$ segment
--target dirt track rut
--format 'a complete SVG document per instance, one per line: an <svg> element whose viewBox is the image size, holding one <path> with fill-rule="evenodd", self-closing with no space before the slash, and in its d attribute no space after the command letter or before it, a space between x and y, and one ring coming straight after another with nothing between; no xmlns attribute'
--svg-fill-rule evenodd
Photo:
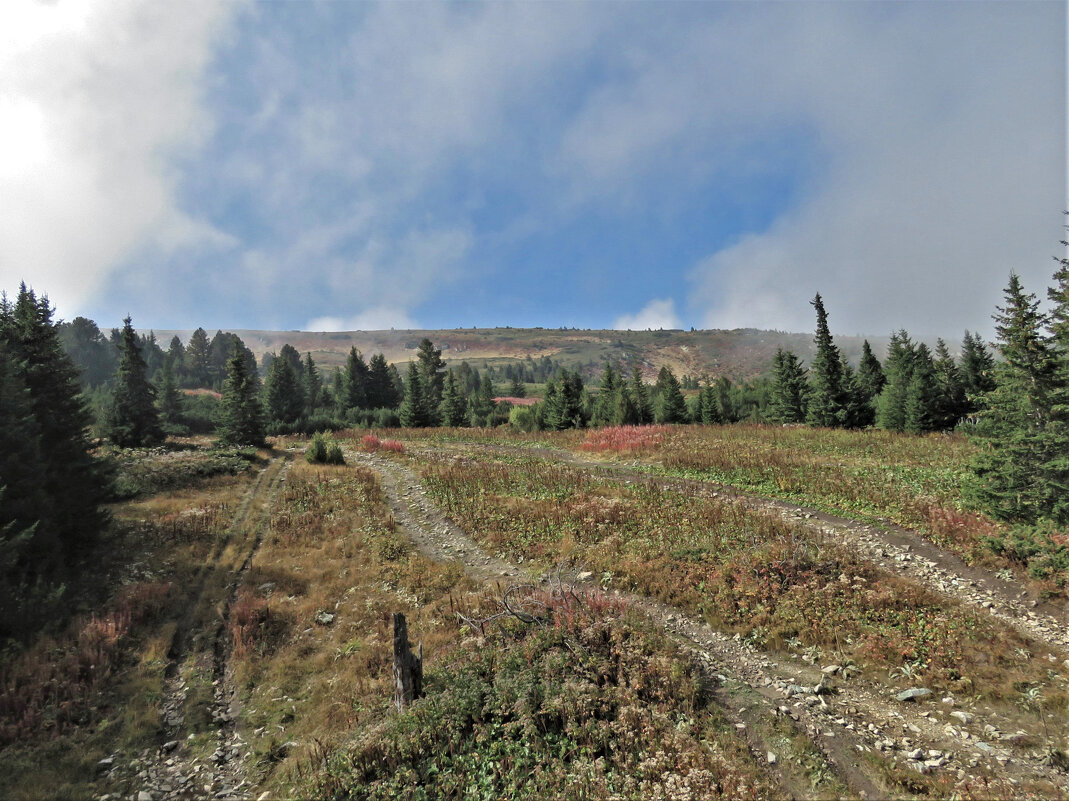
<svg viewBox="0 0 1069 801"><path fill-rule="evenodd" d="M1040 760L1023 758L993 732L959 722L952 728L946 719L889 698L886 687L860 677L839 679L824 675L820 666L758 652L744 641L723 634L675 609L645 597L621 595L675 635L719 684L718 697L728 718L744 731L759 762L773 749L754 732L753 718L778 719L804 734L823 756L828 767L857 798L885 798L888 793L866 765L866 753L901 763L921 772L947 771L958 781L986 771L1002 778L1006 783L1043 778L1069 789L1065 776L1047 768ZM417 476L387 457L353 452L354 461L372 467L381 477L396 519L420 550L438 560L461 562L471 575L484 579L514 578L517 582L546 580L483 550L472 538L444 517L427 497ZM786 796L806 798L807 792L780 769L768 768Z"/></svg>

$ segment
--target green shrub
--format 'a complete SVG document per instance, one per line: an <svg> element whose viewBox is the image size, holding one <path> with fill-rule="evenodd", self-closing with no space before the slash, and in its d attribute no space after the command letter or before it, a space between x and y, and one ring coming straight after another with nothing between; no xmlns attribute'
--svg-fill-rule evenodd
<svg viewBox="0 0 1069 801"><path fill-rule="evenodd" d="M306 458L309 463L316 464L325 464L340 465L345 463L343 452L337 442L322 434L316 433L313 437L306 451Z"/></svg>

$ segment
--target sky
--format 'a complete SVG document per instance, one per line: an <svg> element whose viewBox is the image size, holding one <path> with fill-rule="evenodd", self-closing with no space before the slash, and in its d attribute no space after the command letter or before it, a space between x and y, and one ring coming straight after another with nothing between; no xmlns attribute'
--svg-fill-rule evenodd
<svg viewBox="0 0 1069 801"><path fill-rule="evenodd" d="M902 327L919 336L991 331L991 316L1013 269L1032 293L1044 294L1063 248L1067 185L1066 4L1059 2L352 2L131 2L127 0L10 0L0 5L0 288L15 292L21 280L51 298L61 319L84 315L110 329L130 313L137 328L316 330L529 326L593 328L753 328L812 331L811 297L821 292L835 333L885 335Z"/></svg>

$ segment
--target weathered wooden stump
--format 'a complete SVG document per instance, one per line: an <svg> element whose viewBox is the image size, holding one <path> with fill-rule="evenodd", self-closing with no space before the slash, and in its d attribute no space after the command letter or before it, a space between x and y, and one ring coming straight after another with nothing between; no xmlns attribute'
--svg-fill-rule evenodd
<svg viewBox="0 0 1069 801"><path fill-rule="evenodd" d="M394 654L393 669L395 684L395 701L398 711L403 710L406 705L422 695L423 664L422 659L422 643L419 644L417 653L413 653L408 642L406 619L402 613L393 613L394 635Z"/></svg>

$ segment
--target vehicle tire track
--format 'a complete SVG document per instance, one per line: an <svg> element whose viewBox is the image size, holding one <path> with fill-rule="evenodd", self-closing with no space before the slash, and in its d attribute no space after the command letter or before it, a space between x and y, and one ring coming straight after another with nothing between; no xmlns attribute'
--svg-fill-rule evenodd
<svg viewBox="0 0 1069 801"><path fill-rule="evenodd" d="M616 592L616 596L644 612L678 640L693 654L706 682L716 687L713 696L726 718L743 732L759 766L763 766L772 782L779 786L785 797L808 798L814 792L808 788L800 788L796 777L789 777L789 767L768 765L767 754L773 750L748 722L754 710L741 711L731 702L734 696L719 678L728 676L752 689L758 696L759 714L768 719L783 717L786 724L810 740L842 783L860 798L872 799L885 797L887 792L856 767L856 754L861 741L847 730L822 740L812 735L822 728L814 713L802 703L793 714L782 713L768 688L776 681L762 669L760 659L737 642L685 617L677 610L647 598ZM458 561L471 576L485 580L500 580L502 576L516 577L518 582L548 583L549 576L531 576L519 567L487 553L461 529L447 519L427 497L418 478L406 468L384 457L360 452L346 453L351 461L371 467L382 479L384 492L400 527L422 553L438 561ZM576 582L577 588L597 589L591 584Z"/></svg>
<svg viewBox="0 0 1069 801"><path fill-rule="evenodd" d="M994 571L966 563L958 556L936 545L916 532L886 521L879 525L868 524L786 501L749 493L732 486L709 481L655 475L621 465L614 465L546 448L520 448L479 443L474 447L499 453L520 454L594 471L634 483L677 489L775 514L790 523L801 525L855 551L864 558L893 575L904 576L953 601L979 608L1020 633L1060 653L1059 662L1069 656L1069 602L1059 604L1031 597L1028 590L1018 580L1001 580Z"/></svg>
<svg viewBox="0 0 1069 801"><path fill-rule="evenodd" d="M290 464L288 456L273 457L246 492L230 524L195 577L185 609L172 638L161 705L166 743L154 753L145 752L132 765L137 769L136 784L157 801L187 801L212 798L244 801L251 796L242 755L242 742L237 727L240 710L230 659L232 648L229 626L230 614L242 580L257 553L270 522L270 515ZM190 688L179 668L190 659L195 659L211 672L212 698L205 715L211 722L217 744L216 751L205 761L188 752L186 717ZM222 584L223 597L208 653L196 653L190 641L191 629L197 614L218 597L212 590ZM239 548L233 559L223 561L229 547L236 542Z"/></svg>

